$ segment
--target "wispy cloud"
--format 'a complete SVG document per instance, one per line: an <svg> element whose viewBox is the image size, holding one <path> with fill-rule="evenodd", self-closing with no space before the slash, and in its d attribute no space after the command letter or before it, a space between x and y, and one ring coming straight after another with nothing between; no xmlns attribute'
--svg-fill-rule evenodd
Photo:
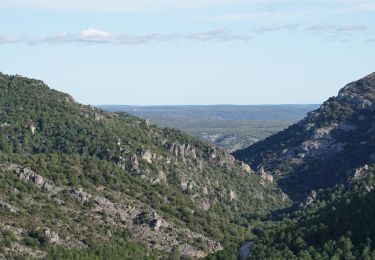
<svg viewBox="0 0 375 260"><path fill-rule="evenodd" d="M209 15L197 16L192 19L195 20L201 21L222 22L235 22L252 21L262 19L278 18L287 17L293 13L286 11L264 11L258 12L260 11L253 12L243 12L229 13L213 15Z"/></svg>
<svg viewBox="0 0 375 260"><path fill-rule="evenodd" d="M187 34L171 33L170 34L154 33L139 35L131 35L127 34L115 35L103 30L92 28L83 31L79 34L74 34L64 33L53 36L43 37L26 37L24 36L20 37L8 35L0 35L0 44L10 44L21 43L29 45L54 44L84 43L87 44L100 44L123 45L136 45L165 42L171 42L180 40L203 41L247 41L251 39L250 35L240 34L230 30L224 29L220 29L202 32L195 32Z"/></svg>
<svg viewBox="0 0 375 260"><path fill-rule="evenodd" d="M236 33L230 30L224 29L219 29L210 31L203 32L199 32L188 34L185 38L191 40L208 41L231 41L235 40L246 41L250 40L252 37L249 35Z"/></svg>
<svg viewBox="0 0 375 260"><path fill-rule="evenodd" d="M370 29L368 26L358 24L344 25L322 24L317 24L306 28L306 30L315 34L323 34L326 38L327 40L332 41L346 42L350 40L353 36L354 34L358 36L358 33L362 33L365 39L366 36L365 33L368 34Z"/></svg>
<svg viewBox="0 0 375 260"><path fill-rule="evenodd" d="M104 30L94 28L90 28L77 33L63 33L55 35L43 37L23 36L17 36L9 34L0 35L0 44L22 44L31 45L54 44L88 44L125 45L141 45L155 43L183 41L216 42L232 42L230 41L247 42L266 33L286 32L301 33L323 34L328 40L335 41L350 40L350 35L362 33L365 39L374 38L374 33L373 28L359 24L345 25L319 24L308 26L304 26L300 24L287 24L283 25L271 25L250 29L240 32L224 28L205 31L186 33L153 33L136 35L128 34L113 34Z"/></svg>
<svg viewBox="0 0 375 260"><path fill-rule="evenodd" d="M296 31L301 26L298 24L288 24L284 25L276 25L266 26L258 28L255 29L255 32L260 33L265 33L281 31Z"/></svg>
<svg viewBox="0 0 375 260"><path fill-rule="evenodd" d="M317 24L319 25L314 25L310 27L307 28L307 30L315 32L356 32L360 31L361 32L365 31L369 29L367 26L355 24L351 25L347 25L341 26L329 24Z"/></svg>
<svg viewBox="0 0 375 260"><path fill-rule="evenodd" d="M14 36L6 34L2 35L0 35L0 43L5 44L15 43L19 43L24 41L24 38Z"/></svg>
<svg viewBox="0 0 375 260"><path fill-rule="evenodd" d="M375 3L371 2L366 3L358 4L351 10L355 11L370 12L375 12Z"/></svg>

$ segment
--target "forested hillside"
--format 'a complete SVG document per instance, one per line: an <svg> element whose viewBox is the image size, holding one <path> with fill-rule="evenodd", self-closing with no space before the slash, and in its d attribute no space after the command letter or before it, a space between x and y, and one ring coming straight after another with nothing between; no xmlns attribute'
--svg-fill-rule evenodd
<svg viewBox="0 0 375 260"><path fill-rule="evenodd" d="M237 161L230 155L204 142L176 130L162 129L127 114L108 113L92 107L79 104L69 95L48 88L42 81L0 74L0 235L0 257L41 257L82 258L91 259L96 256L107 259L132 258L157 258L162 255L200 257L253 237L251 230L252 223L259 222L259 218L289 204L288 198L270 182L266 182L245 164Z"/></svg>
<svg viewBox="0 0 375 260"><path fill-rule="evenodd" d="M356 176L345 183L337 186L334 188L317 193L313 192L304 203L300 205L300 210L288 216L282 221L273 223L271 228L265 229L261 234L256 242L251 254L251 259L362 259L366 260L375 259L375 225L373 221L375 214L375 195L374 190L375 182L374 175L375 171L374 164L358 170Z"/></svg>

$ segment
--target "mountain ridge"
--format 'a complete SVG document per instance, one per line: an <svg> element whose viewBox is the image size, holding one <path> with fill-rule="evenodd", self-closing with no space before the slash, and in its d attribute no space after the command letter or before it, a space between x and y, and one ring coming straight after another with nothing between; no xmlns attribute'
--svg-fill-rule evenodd
<svg viewBox="0 0 375 260"><path fill-rule="evenodd" d="M332 186L343 181L352 175L356 168L360 167L367 163L372 161L375 157L373 153L374 141L371 137L375 131L373 127L375 95L375 72L363 78L350 83L340 90L338 96L330 98L318 109L309 113L306 118L285 130L247 148L233 153L236 158L248 163L255 169L263 168L277 179L280 187L296 200L302 200L312 190ZM323 177L325 183L321 182Z"/></svg>

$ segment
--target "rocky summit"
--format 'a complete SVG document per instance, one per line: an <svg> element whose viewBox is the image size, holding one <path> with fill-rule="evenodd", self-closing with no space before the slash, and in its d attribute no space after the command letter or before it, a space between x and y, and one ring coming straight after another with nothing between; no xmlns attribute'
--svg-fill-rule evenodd
<svg viewBox="0 0 375 260"><path fill-rule="evenodd" d="M330 98L318 109L308 114L306 118L285 130L243 150L238 151L233 154L236 158L249 164L255 169L260 169L275 178L282 189L294 200L301 201L313 190L330 187L342 182L354 175L356 169L366 164L375 162L375 73L347 85L339 91L338 96Z"/></svg>

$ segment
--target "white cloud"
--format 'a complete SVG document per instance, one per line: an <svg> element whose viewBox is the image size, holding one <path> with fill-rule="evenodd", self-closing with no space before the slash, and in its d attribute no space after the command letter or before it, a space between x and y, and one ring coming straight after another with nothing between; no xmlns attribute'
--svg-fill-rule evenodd
<svg viewBox="0 0 375 260"><path fill-rule="evenodd" d="M84 30L81 33L82 38L87 39L94 39L103 38L107 38L111 36L108 32L92 28L88 28L90 29Z"/></svg>

